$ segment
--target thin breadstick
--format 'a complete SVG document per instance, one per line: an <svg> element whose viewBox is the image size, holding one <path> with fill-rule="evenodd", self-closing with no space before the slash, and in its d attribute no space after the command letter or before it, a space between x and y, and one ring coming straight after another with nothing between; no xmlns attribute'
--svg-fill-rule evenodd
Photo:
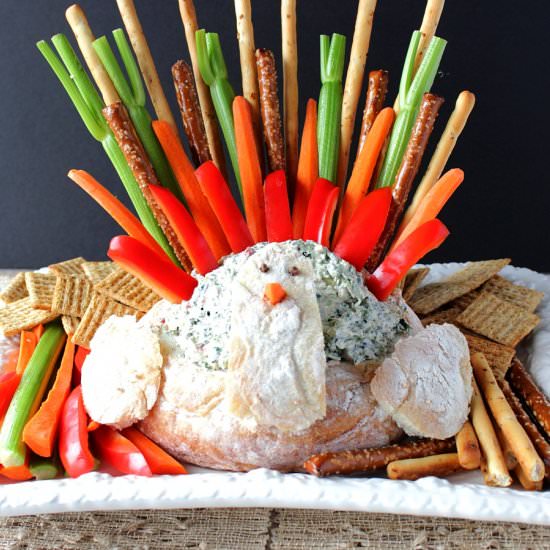
<svg viewBox="0 0 550 550"><path fill-rule="evenodd" d="M448 453L446 454L434 455L426 457L400 460L392 462L387 466L387 474L390 479L413 480L429 476L445 477L463 469L459 461L457 453Z"/></svg>
<svg viewBox="0 0 550 550"><path fill-rule="evenodd" d="M507 467L509 471L513 471L518 465L518 461L516 456L504 434L498 425L494 425L495 432L499 441Z"/></svg>
<svg viewBox="0 0 550 550"><path fill-rule="evenodd" d="M282 51L283 71L283 111L287 174L291 195L293 195L298 161L298 103L299 99L298 82L298 58L296 16L296 0L281 0Z"/></svg>
<svg viewBox="0 0 550 550"><path fill-rule="evenodd" d="M198 29L196 14L193 0L179 0L179 7L191 61L203 120L209 145L210 153L215 164L222 173L227 177L225 158L218 128L216 115L212 102L209 89L202 79L198 65L195 37L195 34Z"/></svg>
<svg viewBox="0 0 550 550"><path fill-rule="evenodd" d="M399 231L407 225L418 208L422 200L440 178L459 137L465 126L469 116L473 109L475 102L475 95L468 91L462 91L458 96L454 110L450 117L434 152L427 169L423 177L403 218Z"/></svg>
<svg viewBox="0 0 550 550"><path fill-rule="evenodd" d="M377 0L359 0L350 57L343 94L340 136L340 145L337 182L339 186L343 188L348 169L348 165L358 103L363 83L364 71L368 53L374 16Z"/></svg>
<svg viewBox="0 0 550 550"><path fill-rule="evenodd" d="M117 0L117 5L123 21L147 88L151 99L152 104L158 119L168 122L176 132L178 130L173 116L162 87L155 65L153 58L135 8L134 0Z"/></svg>
<svg viewBox="0 0 550 550"><path fill-rule="evenodd" d="M472 425L469 421L466 421L462 428L456 435L456 444L459 462L462 468L469 470L478 469L480 466L481 454L478 440Z"/></svg>
<svg viewBox="0 0 550 550"><path fill-rule="evenodd" d="M541 491L543 487L543 481L532 481L519 464L518 464L514 470L514 474L515 474L518 480L524 489L530 491Z"/></svg>
<svg viewBox="0 0 550 550"><path fill-rule="evenodd" d="M533 481L543 480L545 473L544 463L538 455L531 441L518 421L500 388L491 369L483 354L475 352L471 359L475 377L482 390L494 418L515 457L525 473Z"/></svg>
<svg viewBox="0 0 550 550"><path fill-rule="evenodd" d="M67 21L76 39L85 61L100 92L106 105L118 102L120 99L111 80L92 45L95 39L85 14L81 7L77 4L73 4L67 9L65 13Z"/></svg>
<svg viewBox="0 0 550 550"><path fill-rule="evenodd" d="M384 70L377 70L369 72L369 77L365 105L361 127L357 155L361 152L369 132L373 125L378 113L382 110L387 93L388 83L388 72Z"/></svg>
<svg viewBox="0 0 550 550"><path fill-rule="evenodd" d="M482 462L482 470L484 474L486 485L506 487L512 483L512 479L506 466L505 460L492 424L482 399L477 383L473 379L473 394L471 404L471 421L479 441L483 453Z"/></svg>

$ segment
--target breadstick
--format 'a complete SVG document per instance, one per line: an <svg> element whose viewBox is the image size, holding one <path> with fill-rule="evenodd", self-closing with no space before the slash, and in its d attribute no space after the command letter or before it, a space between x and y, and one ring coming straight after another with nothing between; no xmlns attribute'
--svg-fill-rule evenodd
<svg viewBox="0 0 550 550"><path fill-rule="evenodd" d="M484 404L476 382L473 379L473 394L471 404L471 421L479 441L483 455L481 464L485 479L486 485L506 487L512 483L498 440Z"/></svg>
<svg viewBox="0 0 550 550"><path fill-rule="evenodd" d="M452 450L454 446L454 438L443 440L422 439L395 444L380 448L319 454L311 457L305 462L304 467L308 473L322 477L330 475L349 474L372 471L383 468L391 462L403 459L424 457Z"/></svg>
<svg viewBox="0 0 550 550"><path fill-rule="evenodd" d="M269 168L271 172L285 169L284 144L282 133L280 111L277 90L277 75L274 55L272 51L259 48L256 52L256 60L260 95L261 115L263 126L264 139L266 144Z"/></svg>
<svg viewBox="0 0 550 550"><path fill-rule="evenodd" d="M343 93L340 138L340 145L337 182L340 187L344 185L347 174L351 145L355 123L357 107L363 83L364 73L369 47L373 21L376 4L376 0L359 0L354 32L350 54L350 58Z"/></svg>
<svg viewBox="0 0 550 550"><path fill-rule="evenodd" d="M209 149L212 159L224 176L227 178L225 158L218 128L217 120L214 108L212 102L209 89L202 79L198 65L195 37L195 34L198 29L196 14L193 0L179 0L179 7L182 20L191 61L204 125L209 145Z"/></svg>
<svg viewBox="0 0 550 550"><path fill-rule="evenodd" d="M67 21L76 39L85 61L100 92L106 105L118 102L120 99L111 80L92 45L95 39L95 37L89 25L88 21L84 12L79 5L75 4L69 7L65 13Z"/></svg>
<svg viewBox="0 0 550 550"><path fill-rule="evenodd" d="M135 54L148 91L151 99L152 104L158 119L168 122L176 132L178 130L162 87L155 65L154 61L135 8L134 0L116 0L118 8Z"/></svg>
<svg viewBox="0 0 550 550"><path fill-rule="evenodd" d="M125 108L120 101L104 108L102 112L104 117L113 133L118 144L154 216L178 259L187 271L191 271L192 267L190 260L164 213L155 201L149 188L150 184L160 185L159 181Z"/></svg>
<svg viewBox="0 0 550 550"><path fill-rule="evenodd" d="M418 208L422 200L440 178L459 137L463 130L475 104L475 95L468 91L462 91L458 96L454 110L449 119L428 166L427 170L417 188L410 205L405 214L399 230L404 227L410 220Z"/></svg>
<svg viewBox="0 0 550 550"><path fill-rule="evenodd" d="M496 435L499 441L508 470L511 471L518 466L518 461L516 456L510 445L503 432L498 425L494 425Z"/></svg>
<svg viewBox="0 0 550 550"><path fill-rule="evenodd" d="M514 389L526 403L535 418L545 432L547 437L550 438L550 402L537 386L530 375L516 357L509 370L509 377L510 383Z"/></svg>
<svg viewBox="0 0 550 550"><path fill-rule="evenodd" d="M287 175L291 195L293 195L298 161L298 103L299 99L298 84L298 59L296 17L296 0L281 0L282 51L283 71L283 102L284 134L285 138Z"/></svg>
<svg viewBox="0 0 550 550"><path fill-rule="evenodd" d="M466 421L463 427L455 436L459 462L462 468L469 470L478 469L480 466L481 454L478 441L474 431L473 427L469 421Z"/></svg>
<svg viewBox="0 0 550 550"><path fill-rule="evenodd" d="M445 477L458 471L462 470L457 453L449 453L445 454L434 455L421 458L405 459L391 462L387 467L387 474L389 479L414 480L428 476Z"/></svg>
<svg viewBox="0 0 550 550"><path fill-rule="evenodd" d="M384 70L377 70L369 72L369 77L365 105L361 127L357 155L361 152L367 136L378 114L381 110L384 104L387 93L388 83L388 72Z"/></svg>
<svg viewBox="0 0 550 550"><path fill-rule="evenodd" d="M514 470L514 474L515 474L518 480L524 489L530 491L541 491L543 487L543 481L532 481L529 477L524 471L519 463Z"/></svg>
<svg viewBox="0 0 550 550"><path fill-rule="evenodd" d="M538 455L531 441L519 423L498 385L492 371L483 354L475 352L471 359L475 377L485 397L494 418L515 457L525 473L533 481L541 481L544 477L545 471L544 464Z"/></svg>
<svg viewBox="0 0 550 550"><path fill-rule="evenodd" d="M172 66L172 73L177 99L181 114L185 133L189 144L192 157L196 165L201 164L211 159L209 147L203 120L201 114L196 88L191 67L181 59Z"/></svg>

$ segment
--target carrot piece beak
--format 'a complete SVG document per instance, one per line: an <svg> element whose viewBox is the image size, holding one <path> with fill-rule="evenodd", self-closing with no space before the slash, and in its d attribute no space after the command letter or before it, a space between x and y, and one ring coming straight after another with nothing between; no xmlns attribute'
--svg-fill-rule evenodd
<svg viewBox="0 0 550 550"><path fill-rule="evenodd" d="M275 305L283 301L287 295L285 289L278 283L268 283L265 287L264 294L264 298L269 301L271 305Z"/></svg>

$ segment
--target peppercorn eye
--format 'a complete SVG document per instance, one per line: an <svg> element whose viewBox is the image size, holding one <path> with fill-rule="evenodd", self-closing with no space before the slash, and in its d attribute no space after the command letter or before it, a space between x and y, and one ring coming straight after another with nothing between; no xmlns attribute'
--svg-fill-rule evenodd
<svg viewBox="0 0 550 550"><path fill-rule="evenodd" d="M296 276L300 274L300 270L295 266L294 265L291 269L290 267L289 274L292 276Z"/></svg>
<svg viewBox="0 0 550 550"><path fill-rule="evenodd" d="M268 266L264 263L262 264L261 264L260 268L259 268L262 273L266 273L269 272L269 266Z"/></svg>

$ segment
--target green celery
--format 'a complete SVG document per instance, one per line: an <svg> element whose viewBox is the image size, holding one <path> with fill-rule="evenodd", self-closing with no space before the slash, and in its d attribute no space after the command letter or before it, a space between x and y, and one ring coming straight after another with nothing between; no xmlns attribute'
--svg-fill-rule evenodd
<svg viewBox="0 0 550 550"><path fill-rule="evenodd" d="M6 467L22 466L25 462L27 449L22 439L23 430L27 422L39 407L58 358L63 348L66 336L62 327L59 323L55 322L47 325L25 370L20 383L7 410L0 433L0 463Z"/></svg>
<svg viewBox="0 0 550 550"><path fill-rule="evenodd" d="M424 93L428 92L431 88L435 79L446 45L446 41L438 37L433 37L415 76L413 77L414 63L421 35L420 31L415 31L412 36L408 50L401 78L399 93L399 111L391 135L387 151L377 183L377 187L385 187L392 186L405 152L422 99Z"/></svg>
<svg viewBox="0 0 550 550"><path fill-rule="evenodd" d="M337 176L339 153L340 129L343 95L342 81L345 61L345 50L346 40L345 36L334 33L331 40L327 35L322 35L320 39L321 63L321 79L322 85L318 105L318 127L317 134L318 140L319 176L335 183Z"/></svg>
<svg viewBox="0 0 550 550"><path fill-rule="evenodd" d="M46 458L33 454L32 453L29 463L29 470L36 480L47 480L54 479L63 475L63 470L57 456Z"/></svg>

